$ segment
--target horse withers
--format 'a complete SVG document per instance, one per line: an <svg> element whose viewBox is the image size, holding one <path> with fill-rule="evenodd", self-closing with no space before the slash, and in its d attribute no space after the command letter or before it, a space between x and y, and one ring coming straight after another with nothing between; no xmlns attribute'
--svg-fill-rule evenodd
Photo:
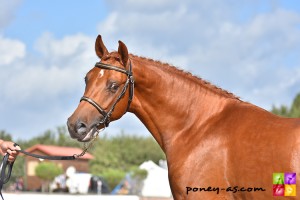
<svg viewBox="0 0 300 200"><path fill-rule="evenodd" d="M278 117L263 109L241 100L232 94L217 87L193 75L161 62L129 54L126 45L120 41L118 51L109 53L100 36L98 36L95 45L96 53L101 60L85 75L86 88L83 96L77 108L68 120L68 127L71 137L83 142L92 140L99 130L108 126L110 122L121 118L127 111L134 113L147 128L166 154L170 185L174 199L271 199L277 195L295 196L295 190L300 191L300 119ZM285 184L282 176L274 181L273 173L295 174L296 184Z"/></svg>

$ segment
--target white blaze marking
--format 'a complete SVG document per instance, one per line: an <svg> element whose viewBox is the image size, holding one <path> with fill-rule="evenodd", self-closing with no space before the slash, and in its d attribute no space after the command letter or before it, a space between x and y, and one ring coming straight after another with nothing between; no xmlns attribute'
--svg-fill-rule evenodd
<svg viewBox="0 0 300 200"><path fill-rule="evenodd" d="M104 70L102 68L99 73L99 78L101 78L104 74Z"/></svg>

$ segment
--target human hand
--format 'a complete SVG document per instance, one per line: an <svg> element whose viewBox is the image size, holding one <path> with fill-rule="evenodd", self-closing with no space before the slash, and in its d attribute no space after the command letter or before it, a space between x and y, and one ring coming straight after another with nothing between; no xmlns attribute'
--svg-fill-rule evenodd
<svg viewBox="0 0 300 200"><path fill-rule="evenodd" d="M9 154L8 161L10 162L14 162L19 153L19 152L15 150L21 150L19 146L14 143L10 141L8 141L0 140L0 150L3 155L5 155L7 153Z"/></svg>

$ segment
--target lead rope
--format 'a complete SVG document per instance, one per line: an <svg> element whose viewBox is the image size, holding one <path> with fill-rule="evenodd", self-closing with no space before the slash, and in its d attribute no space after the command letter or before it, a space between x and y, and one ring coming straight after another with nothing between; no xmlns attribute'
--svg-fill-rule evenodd
<svg viewBox="0 0 300 200"><path fill-rule="evenodd" d="M0 167L1 168L0 181L0 195L2 199L3 200L4 200L2 193L2 189L4 184L6 184L9 180L11 173L14 162L10 163L8 161L9 154L7 153L3 158L3 160ZM8 173L6 176L5 172L6 174L6 169L7 165L9 167L7 173Z"/></svg>
<svg viewBox="0 0 300 200"><path fill-rule="evenodd" d="M91 141L86 145L84 143L84 147L81 153L79 154L75 154L72 156L44 156L30 153L23 150L16 150L28 156L29 156L41 159L54 160L74 160L81 157L85 155L85 154L92 145L98 136L101 131L105 129L104 128L102 129L97 129ZM9 181L11 174L14 162L11 163L9 162L8 161L9 154L7 152L6 154L3 158L2 162L0 166L0 195L2 199L3 200L4 200L2 193L2 189L4 184L5 184ZM19 146L19 145L15 143L14 146Z"/></svg>

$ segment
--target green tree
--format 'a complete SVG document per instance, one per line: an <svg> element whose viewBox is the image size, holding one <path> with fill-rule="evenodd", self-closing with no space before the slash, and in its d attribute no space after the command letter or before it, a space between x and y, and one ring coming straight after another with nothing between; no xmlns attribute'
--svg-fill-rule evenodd
<svg viewBox="0 0 300 200"><path fill-rule="evenodd" d="M56 128L56 135L58 136L56 140L56 145L61 146L78 147L82 146L81 145L81 143L76 140L72 139L69 134L67 130L66 126L60 126Z"/></svg>
<svg viewBox="0 0 300 200"><path fill-rule="evenodd" d="M293 101L291 106L289 107L285 105L282 105L278 108L273 105L271 112L277 115L285 117L291 117L296 118L300 117L300 93L298 94L297 94Z"/></svg>
<svg viewBox="0 0 300 200"><path fill-rule="evenodd" d="M290 117L296 117L294 118L299 117L300 117L300 92L295 98L291 106L290 111Z"/></svg>
<svg viewBox="0 0 300 200"><path fill-rule="evenodd" d="M8 141L12 141L12 138L10 133L8 133L4 130L0 130L0 139Z"/></svg>
<svg viewBox="0 0 300 200"><path fill-rule="evenodd" d="M112 169L110 168L102 172L101 176L106 180L108 185L109 185L109 188L113 189L114 187L120 183L120 181L124 179L126 174L123 170L116 169Z"/></svg>
<svg viewBox="0 0 300 200"><path fill-rule="evenodd" d="M57 176L63 173L63 171L62 167L61 167L56 164L52 162L42 162L38 164L35 170L36 176L43 180L42 189L42 190L44 193L47 189L49 185L49 182L55 178Z"/></svg>
<svg viewBox="0 0 300 200"><path fill-rule="evenodd" d="M109 138L107 137L101 138L94 146L93 154L95 158L90 162L91 171L96 174L100 174L104 171L109 168L118 169L126 171L130 170L132 166L138 166L144 162L144 161L151 160L158 163L160 159L165 159L165 155L153 138L149 137L148 138L131 135L123 135L118 136Z"/></svg>
<svg viewBox="0 0 300 200"><path fill-rule="evenodd" d="M81 146L81 143L75 140L70 137L67 131L66 126L60 126L55 129L57 130L47 130L42 134L32 138L29 140L18 140L17 143L23 148L21 149L25 149L37 144L52 145L60 146L79 147Z"/></svg>
<svg viewBox="0 0 300 200"><path fill-rule="evenodd" d="M42 134L38 136L34 137L29 140L18 140L17 142L21 147L22 149L26 149L37 144L54 145L55 145L56 141L55 137L55 133L49 129Z"/></svg>
<svg viewBox="0 0 300 200"><path fill-rule="evenodd" d="M94 159L90 161L90 169L92 174L99 175L105 177L107 181L112 188L119 182L124 178L126 172L130 172L134 167L136 168L145 161L151 160L158 163L160 159L165 159L165 155L158 145L152 137L143 137L131 135L126 135L122 134L114 137L107 137L105 136L96 142L93 152Z"/></svg>
<svg viewBox="0 0 300 200"><path fill-rule="evenodd" d="M123 179L126 173L130 172L136 174L140 175L135 177L141 180L143 172L137 171L133 172L132 168L137 167L145 161L151 160L157 163L161 159L165 159L165 155L156 142L152 137L144 137L123 134L113 137L104 137L94 143L94 148L91 148L90 152L94 155L94 159L90 161L90 170L92 174L105 177L107 182L111 185L112 188ZM75 140L71 139L67 131L66 126L61 126L53 130L48 130L41 134L29 140L18 140L17 142L23 150L37 144L41 144L63 146L80 147L82 143ZM20 158L18 157L14 167L14 171L13 176L18 177L24 175L24 158ZM11 139L11 135L3 131L0 134L2 134L3 138ZM44 174L51 174L46 168L41 175ZM41 179L48 180L43 178Z"/></svg>

